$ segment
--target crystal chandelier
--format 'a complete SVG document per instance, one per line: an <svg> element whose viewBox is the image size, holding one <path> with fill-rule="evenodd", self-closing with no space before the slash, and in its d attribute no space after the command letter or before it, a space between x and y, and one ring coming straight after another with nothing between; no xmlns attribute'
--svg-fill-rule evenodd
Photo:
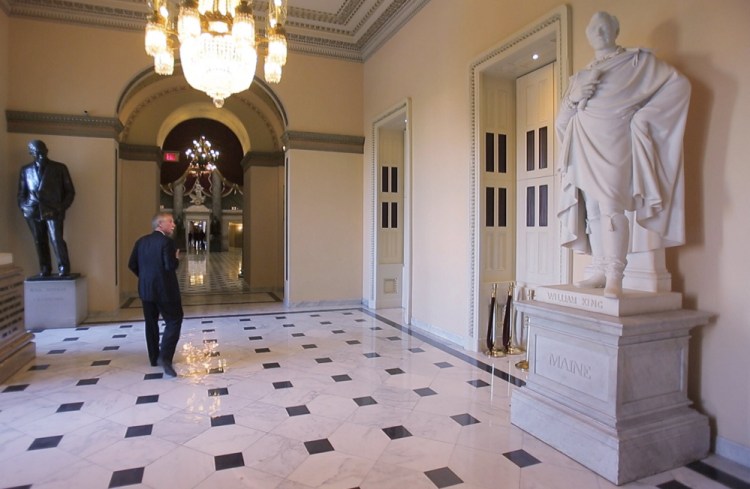
<svg viewBox="0 0 750 489"><path fill-rule="evenodd" d="M266 28L266 36L256 35L253 13L252 0L182 0L175 28L167 7L168 0L150 0L153 8L146 27L145 38L146 53L154 58L154 71L161 75L172 75L174 67L174 46L179 43L180 59L187 82L193 87L208 94L217 108L223 107L225 97L248 89L253 81L259 49L264 48L265 60L264 69L266 82L278 84L287 56L287 41L284 26L287 11L286 0L269 0Z"/></svg>
<svg viewBox="0 0 750 489"><path fill-rule="evenodd" d="M210 141L205 138L205 136L201 136L199 140L193 140L193 147L186 150L185 154L190 160L187 172L198 176L210 173L216 169L216 162L220 154L218 150L213 149Z"/></svg>

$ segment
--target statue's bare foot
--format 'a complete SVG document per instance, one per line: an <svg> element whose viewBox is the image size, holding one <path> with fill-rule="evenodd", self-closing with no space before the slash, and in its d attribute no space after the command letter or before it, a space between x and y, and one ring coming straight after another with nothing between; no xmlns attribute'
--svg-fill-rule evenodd
<svg viewBox="0 0 750 489"><path fill-rule="evenodd" d="M601 288L605 287L606 281L605 276L603 272L598 271L589 277L583 280L574 283L574 286L578 288Z"/></svg>
<svg viewBox="0 0 750 489"><path fill-rule="evenodd" d="M620 280L612 279L608 279L603 293L604 297L615 298L619 297L622 293L622 278L618 279Z"/></svg>

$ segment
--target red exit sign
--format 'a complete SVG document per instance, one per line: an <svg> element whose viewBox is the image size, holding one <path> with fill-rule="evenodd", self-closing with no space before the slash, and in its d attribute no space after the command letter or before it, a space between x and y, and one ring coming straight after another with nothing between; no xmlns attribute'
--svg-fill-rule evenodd
<svg viewBox="0 0 750 489"><path fill-rule="evenodd" d="M164 151L163 154L163 161L166 162L179 162L180 156L180 152L178 151Z"/></svg>

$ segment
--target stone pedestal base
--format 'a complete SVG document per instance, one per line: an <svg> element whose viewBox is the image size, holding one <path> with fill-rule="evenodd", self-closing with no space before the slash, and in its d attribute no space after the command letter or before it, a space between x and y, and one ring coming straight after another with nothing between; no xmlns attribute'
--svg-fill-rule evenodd
<svg viewBox="0 0 750 489"><path fill-rule="evenodd" d="M51 328L74 327L81 323L87 316L87 282L85 277L77 277L72 279L52 280L28 280L24 281L25 307L25 324L27 329L38 328Z"/></svg>
<svg viewBox="0 0 750 489"><path fill-rule="evenodd" d="M5 381L19 370L27 363L33 360L36 356L36 347L33 341L34 335L30 333L23 333L22 335L6 343L3 343L0 349L0 383Z"/></svg>
<svg viewBox="0 0 750 489"><path fill-rule="evenodd" d="M708 315L696 311L676 310L623 317L616 317L536 302L517 302L516 308L529 318L529 374L526 386L513 392L511 403L511 422L617 485L677 467L706 456L709 449L709 427L707 418L691 408L686 393L689 329L708 322Z"/></svg>
<svg viewBox="0 0 750 489"><path fill-rule="evenodd" d="M603 297L603 288L594 289L578 288L573 285L537 286L535 293L535 300L546 303L614 316L627 316L655 312L682 309L682 297L680 293L672 292L652 292L624 289L620 297L614 298Z"/></svg>
<svg viewBox="0 0 750 489"><path fill-rule="evenodd" d="M33 341L34 336L24 330L23 281L22 269L12 264L12 255L5 253L0 253L0 304L3 304L0 308L0 383L5 381L15 373L25 364L35 358L36 352L35 345Z"/></svg>

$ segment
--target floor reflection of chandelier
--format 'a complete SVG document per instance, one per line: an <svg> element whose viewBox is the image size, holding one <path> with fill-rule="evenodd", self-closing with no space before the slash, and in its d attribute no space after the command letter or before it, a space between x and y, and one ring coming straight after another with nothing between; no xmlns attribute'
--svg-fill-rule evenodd
<svg viewBox="0 0 750 489"><path fill-rule="evenodd" d="M186 150L185 154L190 160L187 172L200 176L200 175L209 173L216 169L216 163L220 154L218 150L213 149L210 141L205 138L205 136L201 136L199 140L193 140L193 147Z"/></svg>
<svg viewBox="0 0 750 489"><path fill-rule="evenodd" d="M256 35L253 13L252 0L182 0L174 32L174 22L170 21L167 0L149 0L153 8L146 27L145 42L146 52L153 57L155 73L168 76L173 73L175 44L179 41L181 63L186 79L191 86L208 94L213 100L216 107L223 107L225 97L248 89L253 81L259 48L264 47L266 55L264 69L266 82L279 83L287 55L287 43L284 25L286 18L286 0L270 0L269 3L265 36Z"/></svg>

